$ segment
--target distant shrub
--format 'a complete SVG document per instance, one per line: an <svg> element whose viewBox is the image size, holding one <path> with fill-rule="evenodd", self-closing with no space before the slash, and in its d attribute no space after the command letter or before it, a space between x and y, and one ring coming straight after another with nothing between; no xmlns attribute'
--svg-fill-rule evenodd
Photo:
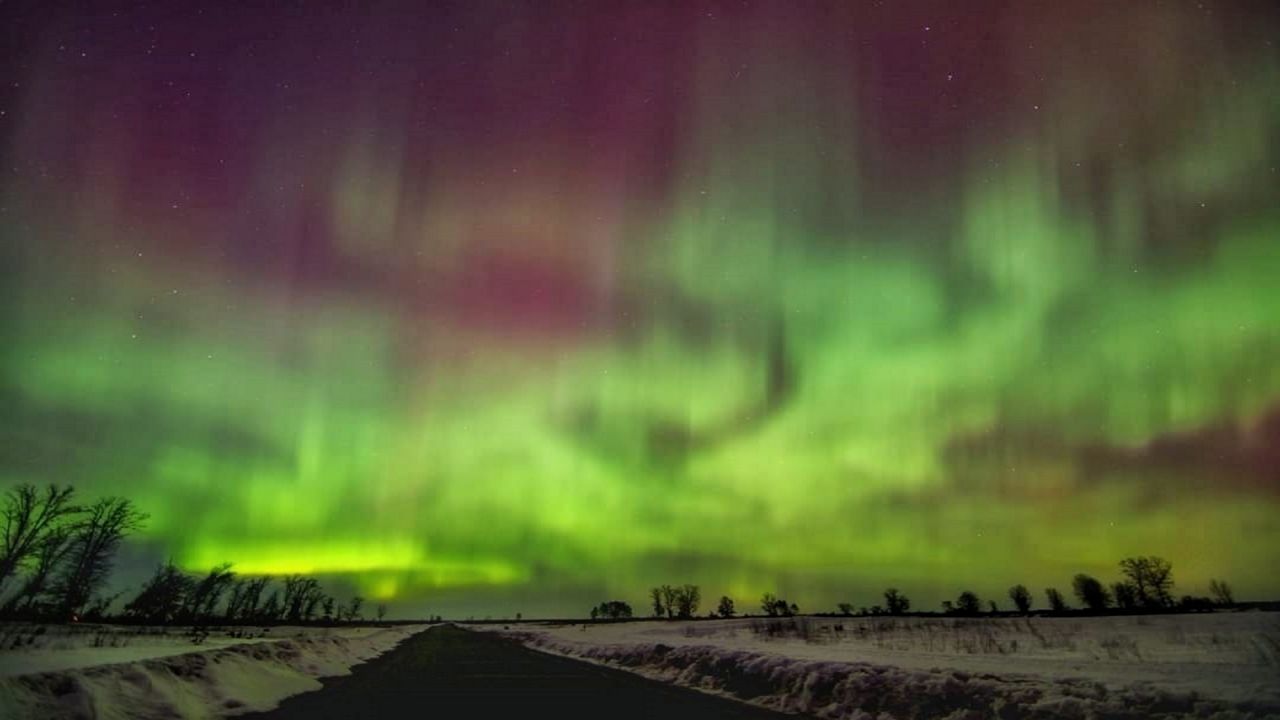
<svg viewBox="0 0 1280 720"><path fill-rule="evenodd" d="M1110 605L1111 599L1109 594L1103 584L1094 577L1084 574L1077 574L1073 579L1073 592L1084 606L1093 611L1103 611Z"/></svg>
<svg viewBox="0 0 1280 720"><path fill-rule="evenodd" d="M1031 593L1025 585L1018 584L1008 589L1008 594L1018 611L1025 614L1030 611L1032 603Z"/></svg>

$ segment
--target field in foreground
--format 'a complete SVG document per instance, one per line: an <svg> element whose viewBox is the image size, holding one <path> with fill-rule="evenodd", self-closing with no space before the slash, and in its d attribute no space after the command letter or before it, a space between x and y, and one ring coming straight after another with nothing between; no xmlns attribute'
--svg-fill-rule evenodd
<svg viewBox="0 0 1280 720"><path fill-rule="evenodd" d="M321 688L319 678L347 674L354 665L384 653L425 626L280 627L216 628L205 637L174 629L97 625L53 626L0 623L0 718L205 718L273 708L285 697Z"/></svg>
<svg viewBox="0 0 1280 720"><path fill-rule="evenodd" d="M749 618L718 621L602 623L489 627L545 651L626 669L654 678L725 695L775 709L833 718L998 717L1280 717L1280 613L1242 612L1160 616L985 618Z"/></svg>

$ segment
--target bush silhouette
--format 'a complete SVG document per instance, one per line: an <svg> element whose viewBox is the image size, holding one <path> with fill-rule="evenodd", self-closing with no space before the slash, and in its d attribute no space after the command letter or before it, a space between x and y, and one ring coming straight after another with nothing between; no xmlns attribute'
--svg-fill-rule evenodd
<svg viewBox="0 0 1280 720"><path fill-rule="evenodd" d="M1075 595L1084 606L1093 611L1103 611L1111 604L1111 597L1103 584L1094 577L1084 574L1077 574L1073 579L1073 591Z"/></svg>
<svg viewBox="0 0 1280 720"><path fill-rule="evenodd" d="M1136 590L1131 583L1122 581L1112 584L1111 589L1112 596L1116 607L1123 610L1131 610L1137 608L1138 604Z"/></svg>
<svg viewBox="0 0 1280 720"><path fill-rule="evenodd" d="M1025 614L1030 611L1032 604L1031 593L1025 585L1018 584L1008 589L1008 595L1014 604L1018 612Z"/></svg>
<svg viewBox="0 0 1280 720"><path fill-rule="evenodd" d="M976 615L980 613L981 609L981 604L980 600L976 594L970 591L963 591L957 598L954 608L956 613L968 615Z"/></svg>
<svg viewBox="0 0 1280 720"><path fill-rule="evenodd" d="M735 614L735 609L734 602L729 596L722 596L719 601L717 609L717 614L723 618L732 618Z"/></svg>
<svg viewBox="0 0 1280 720"><path fill-rule="evenodd" d="M591 610L591 616L593 620L598 618L617 619L631 618L633 614L631 606L625 602L617 600L605 601Z"/></svg>

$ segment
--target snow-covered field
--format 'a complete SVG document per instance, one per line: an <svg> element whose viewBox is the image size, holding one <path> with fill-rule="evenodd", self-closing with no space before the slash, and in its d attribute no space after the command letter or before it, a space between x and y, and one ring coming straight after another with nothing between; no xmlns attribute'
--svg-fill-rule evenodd
<svg viewBox="0 0 1280 720"><path fill-rule="evenodd" d="M180 630L113 626L47 626L0 624L0 718L211 718L273 708L285 697L321 688L319 678L350 673L350 667L383 653L426 626L315 628L290 627L260 628L217 628L204 637Z"/></svg>
<svg viewBox="0 0 1280 720"><path fill-rule="evenodd" d="M1241 612L1186 615L1040 618L761 618L684 622L657 621L563 625L530 625L482 628L511 635L537 649L627 669L651 677L783 710L833 718L1010 717L1280 717L1280 613Z"/></svg>

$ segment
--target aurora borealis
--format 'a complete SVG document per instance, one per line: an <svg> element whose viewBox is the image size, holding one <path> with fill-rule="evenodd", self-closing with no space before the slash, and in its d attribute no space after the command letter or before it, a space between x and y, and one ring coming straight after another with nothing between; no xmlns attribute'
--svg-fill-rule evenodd
<svg viewBox="0 0 1280 720"><path fill-rule="evenodd" d="M900 586L925 608L965 587L994 598L1013 582L1064 587L1078 570L1111 579L1122 556L1159 553L1173 561L1179 591L1203 594L1210 577L1227 577L1244 600L1276 597L1280 587L1280 25L1267 3L607 2L7 4L0 70L0 323L0 481L71 482L87 494L127 494L152 516L130 551L137 569L168 556L194 570L228 559L245 573L310 572L392 603L397 613L575 613L608 596L641 602L649 585L691 581L749 604L766 589L818 610Z"/></svg>

